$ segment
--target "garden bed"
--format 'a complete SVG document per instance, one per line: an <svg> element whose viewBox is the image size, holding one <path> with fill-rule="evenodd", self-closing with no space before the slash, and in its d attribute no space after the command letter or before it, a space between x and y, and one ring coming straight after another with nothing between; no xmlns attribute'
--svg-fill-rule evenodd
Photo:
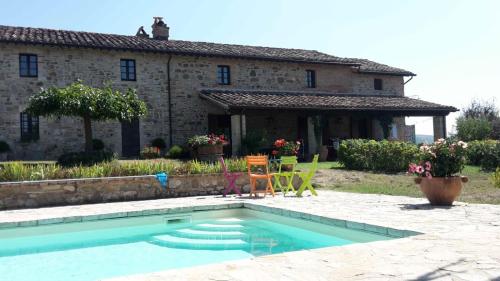
<svg viewBox="0 0 500 281"><path fill-rule="evenodd" d="M43 180L64 179L93 178L153 175L159 172L165 172L171 175L213 174L222 173L220 162L211 163L207 163L196 161L184 161L161 159L153 159L151 160L125 160L106 162L90 166L63 167L53 162L0 162L0 182L27 181ZM241 172L246 171L246 163L244 159L231 158L225 160L228 170L232 172Z"/></svg>

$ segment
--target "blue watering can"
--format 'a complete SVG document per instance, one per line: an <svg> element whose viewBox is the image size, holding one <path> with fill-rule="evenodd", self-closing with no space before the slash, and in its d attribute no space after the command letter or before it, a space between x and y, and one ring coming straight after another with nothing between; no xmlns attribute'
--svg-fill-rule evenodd
<svg viewBox="0 0 500 281"><path fill-rule="evenodd" d="M166 172L161 172L156 174L156 178L159 182L162 188L165 189L167 188L168 174L164 173Z"/></svg>

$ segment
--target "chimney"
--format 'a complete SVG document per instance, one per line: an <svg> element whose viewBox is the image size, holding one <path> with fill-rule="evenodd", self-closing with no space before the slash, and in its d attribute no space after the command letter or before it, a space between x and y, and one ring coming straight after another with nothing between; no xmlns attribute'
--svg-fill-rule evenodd
<svg viewBox="0 0 500 281"><path fill-rule="evenodd" d="M169 36L169 27L163 22L162 17L154 17L154 22L152 26L152 31L153 39L164 40L168 40Z"/></svg>

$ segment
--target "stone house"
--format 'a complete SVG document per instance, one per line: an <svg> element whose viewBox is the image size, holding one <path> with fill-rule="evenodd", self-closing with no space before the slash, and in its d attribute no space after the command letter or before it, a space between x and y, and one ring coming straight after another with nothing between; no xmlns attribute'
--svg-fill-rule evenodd
<svg viewBox="0 0 500 281"><path fill-rule="evenodd" d="M135 88L150 110L146 117L130 122L96 122L93 126L94 137L103 140L107 148L125 157L135 157L140 149L159 137L165 139L168 145L184 144L191 135L212 132L223 132L230 136L232 154L240 154L242 141L248 133L264 132L271 138L300 139L304 141L306 154L315 152L319 144L331 145L332 139L361 138L381 139L385 137L404 139L404 116L434 116L435 137L445 136L445 116L458 109L404 96L404 84L416 75L412 72L363 59L341 58L316 51L170 40L168 28L161 18L155 18L151 37L141 27L135 36L131 36L8 26L0 26L0 140L6 141L12 147L9 159L53 159L65 152L83 150L84 141L82 120L75 118L41 118L24 113L29 97L43 88L54 86L63 87L79 79L95 87L108 83L117 89Z"/></svg>

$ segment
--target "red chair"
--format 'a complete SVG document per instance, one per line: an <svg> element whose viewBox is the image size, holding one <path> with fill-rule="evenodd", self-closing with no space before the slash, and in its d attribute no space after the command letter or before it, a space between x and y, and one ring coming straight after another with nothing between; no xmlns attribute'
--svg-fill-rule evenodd
<svg viewBox="0 0 500 281"><path fill-rule="evenodd" d="M240 196L242 195L240 190L235 184L236 180L243 174L241 173L234 173L228 172L225 162L223 157L220 157L219 159L224 176L227 179L228 183L223 193L223 196L226 197L226 196L229 192L233 190Z"/></svg>

